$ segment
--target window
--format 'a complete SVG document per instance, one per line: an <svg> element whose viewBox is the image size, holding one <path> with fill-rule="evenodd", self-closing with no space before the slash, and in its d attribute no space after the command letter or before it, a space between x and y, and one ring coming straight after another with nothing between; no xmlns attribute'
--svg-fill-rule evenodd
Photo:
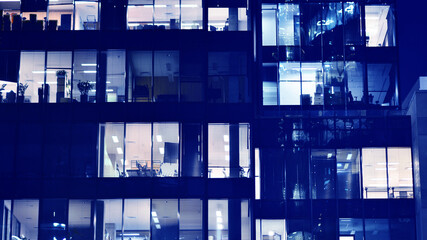
<svg viewBox="0 0 427 240"><path fill-rule="evenodd" d="M94 232L92 227L95 219L92 213L92 207L93 201L89 200L69 200L68 213L68 223L69 239L83 239L87 236L93 236Z"/></svg>
<svg viewBox="0 0 427 240"><path fill-rule="evenodd" d="M300 80L301 76L300 69L300 63L294 62L281 62L279 65L279 99L280 105L299 105L301 101L301 84ZM311 103L311 98L310 101Z"/></svg>
<svg viewBox="0 0 427 240"><path fill-rule="evenodd" d="M97 200L96 205L97 211L101 213L104 221L96 221L97 225L102 229L104 229L102 233L103 235L102 239L121 239L123 234L122 233L122 225L123 221L133 220L137 218L126 218L128 217L123 218L123 209L122 205L123 201L122 199L105 199L103 200ZM135 209L131 209L131 211L135 211ZM127 216L129 215L124 215Z"/></svg>
<svg viewBox="0 0 427 240"><path fill-rule="evenodd" d="M124 205L123 226L124 231L117 236L118 239L123 238L121 239L138 236L142 239L150 237L150 222L153 222L155 217L154 212L151 215L154 219L150 221L150 199L125 199ZM119 213L118 218L123 214Z"/></svg>
<svg viewBox="0 0 427 240"><path fill-rule="evenodd" d="M16 95L18 103L28 102L35 103L39 102L39 89L43 89L44 82L45 76L45 52L41 52L37 51L31 52L22 51L21 54L20 67L20 71L18 89L17 95ZM54 70L51 74L55 74ZM43 90L41 93L43 98Z"/></svg>
<svg viewBox="0 0 427 240"><path fill-rule="evenodd" d="M284 3L282 4L278 4L278 37L279 45L296 46L300 45L300 12L298 4L292 4Z"/></svg>
<svg viewBox="0 0 427 240"><path fill-rule="evenodd" d="M361 197L360 190L360 157L358 149L337 149L337 197L341 199L357 199Z"/></svg>
<svg viewBox="0 0 427 240"><path fill-rule="evenodd" d="M45 29L46 29L50 30L52 27L52 30L56 30L57 26L52 23L50 26L46 25L45 21L46 17L46 8L44 11L40 12L22 12L22 26L22 30L27 31L41 31ZM19 17L15 17L17 18L12 21L17 20L18 20L16 25L14 26L13 22L12 24L12 29L18 29L20 28L19 23L21 20ZM16 28L14 27L17 26Z"/></svg>
<svg viewBox="0 0 427 240"><path fill-rule="evenodd" d="M14 103L16 100L16 95L17 85L19 70L19 51L2 51L0 54L0 80L0 96L0 103Z"/></svg>
<svg viewBox="0 0 427 240"><path fill-rule="evenodd" d="M365 10L366 38L366 45L369 47L386 47L395 46L395 20L392 6L386 5L369 5L365 6Z"/></svg>
<svg viewBox="0 0 427 240"><path fill-rule="evenodd" d="M276 35L277 27L277 22L276 18L277 12L277 5L275 4L262 4L262 38L263 46L275 46L277 37Z"/></svg>
<svg viewBox="0 0 427 240"><path fill-rule="evenodd" d="M203 29L203 16L202 1L200 0L181 0L181 29Z"/></svg>
<svg viewBox="0 0 427 240"><path fill-rule="evenodd" d="M387 179L386 156L386 152L384 148L363 148L362 151L362 158L363 180L363 194L364 198L387 198Z"/></svg>
<svg viewBox="0 0 427 240"><path fill-rule="evenodd" d="M390 239L389 220L390 219L365 219L365 239L367 240L386 239Z"/></svg>
<svg viewBox="0 0 427 240"><path fill-rule="evenodd" d="M73 91L72 93L73 97L73 101L84 103L88 102L93 103L96 101L96 89L97 71L98 67L97 62L97 50L81 50L79 51L74 51L73 76Z"/></svg>
<svg viewBox="0 0 427 240"><path fill-rule="evenodd" d="M106 68L100 73L101 81L105 82L106 86L106 95L105 102L125 102L125 56L126 54L124 50L110 50L102 52L101 57L101 67L103 62Z"/></svg>
<svg viewBox="0 0 427 240"><path fill-rule="evenodd" d="M202 239L202 201L199 199L180 199L179 204L179 239Z"/></svg>
<svg viewBox="0 0 427 240"><path fill-rule="evenodd" d="M39 200L31 200L28 199L24 200L13 200L13 216L9 210L8 212L9 217L8 222L12 221L12 229L9 233L11 237L10 239L14 239L13 236L21 238L25 238L34 240L38 240L39 220ZM9 204L9 209L11 209L10 206Z"/></svg>
<svg viewBox="0 0 427 240"><path fill-rule="evenodd" d="M363 219L351 218L340 218L339 221L339 240L363 240L364 238Z"/></svg>
<svg viewBox="0 0 427 240"><path fill-rule="evenodd" d="M208 19L209 31L248 31L247 16L247 8L208 8Z"/></svg>
<svg viewBox="0 0 427 240"><path fill-rule="evenodd" d="M129 102L152 102L152 90L153 70L153 53L148 51L131 51L128 55L128 78L129 84L132 89L130 89L128 94L129 98Z"/></svg>
<svg viewBox="0 0 427 240"><path fill-rule="evenodd" d="M348 89L347 98L347 103L351 106L356 106L365 103L363 98L364 94L364 73L365 69L362 63L358 62L347 62L345 68L347 80Z"/></svg>
<svg viewBox="0 0 427 240"><path fill-rule="evenodd" d="M68 232L67 233L68 221L68 200L64 199L40 199L40 218L39 235L40 239L62 239L67 238Z"/></svg>
<svg viewBox="0 0 427 240"><path fill-rule="evenodd" d="M79 0L74 2L75 6L75 17L74 30L99 30L99 13L98 15L99 9L99 5L97 1L89 0L85 0L81 1Z"/></svg>
<svg viewBox="0 0 427 240"><path fill-rule="evenodd" d="M179 76L180 76L179 69L179 51L158 51L154 53L154 102L178 102Z"/></svg>
<svg viewBox="0 0 427 240"><path fill-rule="evenodd" d="M334 150L327 150L329 149L319 150L313 149L311 152L311 171L312 181L311 186L313 199L330 199L335 198L335 184L336 168L335 164L336 160L336 155Z"/></svg>
<svg viewBox="0 0 427 240"><path fill-rule="evenodd" d="M69 0L57 0L55 1L49 0L48 11L48 29L51 30L73 30L73 15L74 10L73 1Z"/></svg>
<svg viewBox="0 0 427 240"><path fill-rule="evenodd" d="M278 94L277 80L278 70L277 63L263 63L262 74L263 72L263 105L266 106L271 105L273 106L278 104L277 97L278 99L277 92Z"/></svg>
<svg viewBox="0 0 427 240"><path fill-rule="evenodd" d="M100 152L100 177L119 177L124 176L124 138L124 123L108 123L100 126L100 138L101 142L100 149L104 149Z"/></svg>
<svg viewBox="0 0 427 240"><path fill-rule="evenodd" d="M411 148L388 148L387 151L388 160L387 164L388 168L389 186L389 198L413 198L413 182L412 173Z"/></svg>
<svg viewBox="0 0 427 240"><path fill-rule="evenodd" d="M44 95L44 102L54 102L58 103L71 102L71 94L72 64L72 51L62 52L56 52L48 51L47 54L46 77L46 82L43 87ZM40 98L40 92L39 95Z"/></svg>
<svg viewBox="0 0 427 240"><path fill-rule="evenodd" d="M249 151L250 148L249 143L249 124L209 124L208 129L208 153L209 161L208 178L228 178L249 177Z"/></svg>
<svg viewBox="0 0 427 240"><path fill-rule="evenodd" d="M152 217L151 226L151 231L152 239L179 239L179 226L178 199L152 199L152 206L151 219Z"/></svg>
<svg viewBox="0 0 427 240"><path fill-rule="evenodd" d="M369 94L368 99L368 103L371 104L385 106L394 106L398 105L397 92L396 82L397 76L395 68L393 64L382 64L376 63L374 64L367 64L368 86L368 90Z"/></svg>

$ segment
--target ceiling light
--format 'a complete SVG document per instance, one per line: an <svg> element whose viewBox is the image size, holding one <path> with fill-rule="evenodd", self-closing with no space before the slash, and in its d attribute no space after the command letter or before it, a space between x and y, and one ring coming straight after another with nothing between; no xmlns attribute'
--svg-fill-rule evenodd
<svg viewBox="0 0 427 240"><path fill-rule="evenodd" d="M230 160L230 156L229 155L225 155L225 160L228 161Z"/></svg>
<svg viewBox="0 0 427 240"><path fill-rule="evenodd" d="M164 155L162 154L164 154L164 149L165 148L161 147L159 149L160 154Z"/></svg>
<svg viewBox="0 0 427 240"><path fill-rule="evenodd" d="M121 147L117 147L116 149L118 154L123 154L123 149Z"/></svg>
<svg viewBox="0 0 427 240"><path fill-rule="evenodd" d="M268 234L270 237L274 236L275 234L275 232L273 231L269 231Z"/></svg>
<svg viewBox="0 0 427 240"><path fill-rule="evenodd" d="M222 223L223 221L224 220L220 217L217 217L217 223Z"/></svg>
<svg viewBox="0 0 427 240"><path fill-rule="evenodd" d="M217 229L220 230L224 229L224 228L223 224L217 224Z"/></svg>
<svg viewBox="0 0 427 240"><path fill-rule="evenodd" d="M216 211L216 215L217 217L221 217L222 215L221 211L217 210L219 211Z"/></svg>
<svg viewBox="0 0 427 240"><path fill-rule="evenodd" d="M347 160L351 160L352 156L352 154L350 152L347 156Z"/></svg>
<svg viewBox="0 0 427 240"><path fill-rule="evenodd" d="M152 211L152 215L153 217L157 217L157 213L154 211Z"/></svg>
<svg viewBox="0 0 427 240"><path fill-rule="evenodd" d="M156 136L157 142L162 142L162 136L161 135L158 135Z"/></svg>
<svg viewBox="0 0 427 240"><path fill-rule="evenodd" d="M84 70L83 73L97 73L97 71L95 70Z"/></svg>
<svg viewBox="0 0 427 240"><path fill-rule="evenodd" d="M153 217L154 224L155 223L159 223L159 219L157 217Z"/></svg>
<svg viewBox="0 0 427 240"><path fill-rule="evenodd" d="M97 64L95 63L82 63L81 66L95 66L96 68Z"/></svg>
<svg viewBox="0 0 427 240"><path fill-rule="evenodd" d="M106 92L114 92L114 89L107 89Z"/></svg>
<svg viewBox="0 0 427 240"><path fill-rule="evenodd" d="M130 236L128 237L135 236L140 236L140 234L138 233L123 233L125 234L121 234L121 236Z"/></svg>
<svg viewBox="0 0 427 240"><path fill-rule="evenodd" d="M119 143L119 140L117 136L112 136L113 142L115 143Z"/></svg>
<svg viewBox="0 0 427 240"><path fill-rule="evenodd" d="M332 153L328 153L327 158L332 158L333 153L332 155Z"/></svg>
<svg viewBox="0 0 427 240"><path fill-rule="evenodd" d="M229 135L225 135L223 136L224 142L229 142Z"/></svg>
<svg viewBox="0 0 427 240"><path fill-rule="evenodd" d="M229 152L230 148L229 145L224 145L224 151Z"/></svg>
<svg viewBox="0 0 427 240"><path fill-rule="evenodd" d="M157 224L155 225L156 229L161 229L161 225L159 224Z"/></svg>

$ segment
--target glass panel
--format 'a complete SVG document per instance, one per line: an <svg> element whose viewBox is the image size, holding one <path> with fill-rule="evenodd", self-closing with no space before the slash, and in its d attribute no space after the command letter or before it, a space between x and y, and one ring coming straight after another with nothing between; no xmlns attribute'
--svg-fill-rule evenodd
<svg viewBox="0 0 427 240"><path fill-rule="evenodd" d="M127 176L132 177L147 177L156 176L152 169L151 153L152 147L151 136L152 128L152 124L126 124L126 159L125 163Z"/></svg>
<svg viewBox="0 0 427 240"><path fill-rule="evenodd" d="M287 220L288 226L288 239L309 240L313 239L312 235L311 233L312 229L310 225L310 219L289 219Z"/></svg>
<svg viewBox="0 0 427 240"><path fill-rule="evenodd" d="M249 202L248 200L242 199L241 202L241 240L251 240L251 223L250 219Z"/></svg>
<svg viewBox="0 0 427 240"><path fill-rule="evenodd" d="M152 240L174 239L179 239L178 203L178 199L152 199L152 207L151 218L152 216L151 226Z"/></svg>
<svg viewBox="0 0 427 240"><path fill-rule="evenodd" d="M46 78L46 83L44 86L44 102L54 102L58 103L71 102L71 81L72 75L71 71L72 59L72 54L71 50L66 52L48 52L47 55ZM46 92L50 93L46 97ZM40 94L41 89L39 89L39 98Z"/></svg>
<svg viewBox="0 0 427 240"><path fill-rule="evenodd" d="M278 240L287 239L286 232L286 224L285 220L272 220L262 219L261 221L261 225L260 240Z"/></svg>
<svg viewBox="0 0 427 240"><path fill-rule="evenodd" d="M94 103L96 99L97 61L97 50L88 51L75 51L74 54L73 84L73 101L81 102L83 103L87 102Z"/></svg>
<svg viewBox="0 0 427 240"><path fill-rule="evenodd" d="M128 59L128 78L130 83L129 86L128 96L130 102L152 102L152 93L153 65L152 52L137 51L129 52Z"/></svg>
<svg viewBox="0 0 427 240"><path fill-rule="evenodd" d="M239 132L239 177L249 177L250 173L250 143L249 141L250 137L250 133L249 124L238 124Z"/></svg>
<svg viewBox="0 0 427 240"><path fill-rule="evenodd" d="M12 218L8 220L9 224L12 219L12 240L13 236L23 238L34 240L38 240L39 218L39 200L13 200L13 213ZM10 203L9 206L5 205L10 209Z"/></svg>
<svg viewBox="0 0 427 240"><path fill-rule="evenodd" d="M101 221L96 221L97 229L103 229L102 233L103 235L103 239L111 239L111 240L115 239L119 240L122 236L122 216L123 218L122 199L107 199L105 200L98 200L96 206L96 211L98 216L98 214L105 220ZM129 218L124 217L124 221L127 221ZM134 213L136 214L136 210Z"/></svg>
<svg viewBox="0 0 427 240"><path fill-rule="evenodd" d="M262 38L263 46L275 46L276 44L276 37L277 39L276 32L277 27L276 22L276 18L277 10L276 12L277 7L276 4L263 4L262 7Z"/></svg>
<svg viewBox="0 0 427 240"><path fill-rule="evenodd" d="M99 26L98 7L99 6L98 2L86 1L75 1L75 30L99 30Z"/></svg>
<svg viewBox="0 0 427 240"><path fill-rule="evenodd" d="M129 1L127 16L127 21L128 29L135 30L145 29L149 29L152 28L154 16L153 7L153 1L141 1L140 5L129 5L131 4ZM145 4L142 2L146 2Z"/></svg>
<svg viewBox="0 0 427 240"><path fill-rule="evenodd" d="M368 99L370 104L374 104L384 106L394 106L398 104L396 93L397 91L395 81L396 83L396 71L393 64L367 64L368 83L368 87L369 95Z"/></svg>
<svg viewBox="0 0 427 240"><path fill-rule="evenodd" d="M363 232L363 219L344 218L340 218L339 221L339 240L362 240L364 239Z"/></svg>
<svg viewBox="0 0 427 240"><path fill-rule="evenodd" d="M209 27L209 31L247 31L247 12L245 8L208 8L208 14L209 18L208 23Z"/></svg>
<svg viewBox="0 0 427 240"><path fill-rule="evenodd" d="M324 62L324 104L328 106L344 105L345 93L345 66L343 61L335 61L333 62Z"/></svg>
<svg viewBox="0 0 427 240"><path fill-rule="evenodd" d="M358 149L337 149L337 192L338 198L343 199L357 199L361 197L360 190L360 157Z"/></svg>
<svg viewBox="0 0 427 240"><path fill-rule="evenodd" d="M336 161L335 150L317 150L313 149L311 152L311 171L312 181L311 185L313 199L330 199L335 197L335 191Z"/></svg>
<svg viewBox="0 0 427 240"><path fill-rule="evenodd" d="M322 67L322 63L302 63L301 66L302 91L301 100L302 105L324 105L324 95L325 95L323 87L323 83L322 74L323 74Z"/></svg>
<svg viewBox="0 0 427 240"><path fill-rule="evenodd" d="M180 11L179 4L180 4L179 0L157 0L155 1L154 10L154 24L158 26L159 26L160 29L179 29L180 27Z"/></svg>
<svg viewBox="0 0 427 240"><path fill-rule="evenodd" d="M179 51L159 51L154 53L154 98L155 102L178 102L179 77Z"/></svg>
<svg viewBox="0 0 427 240"><path fill-rule="evenodd" d="M413 198L413 186L412 169L411 148L387 148L388 166L389 190L389 198Z"/></svg>
<svg viewBox="0 0 427 240"><path fill-rule="evenodd" d="M363 95L364 97L364 67L362 63L358 62L347 62L345 68L348 86L347 101L350 106L352 105L356 106L364 103Z"/></svg>
<svg viewBox="0 0 427 240"><path fill-rule="evenodd" d="M202 1L200 0L181 0L181 21L182 21L181 25L181 29L203 29L203 16Z"/></svg>
<svg viewBox="0 0 427 240"><path fill-rule="evenodd" d="M22 12L22 30L27 31L41 31L47 28L45 27L46 12ZM53 20L51 24L49 25L47 29L50 30L57 30L57 26L58 26L57 20ZM12 30L17 29L19 29L19 27L15 27L13 23L12 23ZM16 17L18 18L12 20L12 22L16 20L20 21L20 18Z"/></svg>
<svg viewBox="0 0 427 240"><path fill-rule="evenodd" d="M353 2L345 2L344 5L344 40L346 45L362 45L363 43L361 14L361 8L359 3Z"/></svg>
<svg viewBox="0 0 427 240"><path fill-rule="evenodd" d="M178 177L179 148L179 123L153 123L153 169L157 176L164 177Z"/></svg>
<svg viewBox="0 0 427 240"><path fill-rule="evenodd" d="M365 219L365 239L368 240L379 240L377 239L385 240L389 240L390 238L389 225L389 220L387 219Z"/></svg>
<svg viewBox="0 0 427 240"><path fill-rule="evenodd" d="M73 28L73 14L74 6L71 4L57 4L53 5L51 3L48 7L48 22L49 30L72 30Z"/></svg>
<svg viewBox="0 0 427 240"><path fill-rule="evenodd" d="M68 226L68 211L67 213L68 205L68 200L64 199L41 199L40 202L40 218L39 235L40 239L62 239L67 238L68 234L66 230Z"/></svg>
<svg viewBox="0 0 427 240"><path fill-rule="evenodd" d="M309 197L309 161L309 155L308 150L304 149L289 149L285 151L286 171L286 189L287 199L308 199Z"/></svg>
<svg viewBox="0 0 427 240"><path fill-rule="evenodd" d="M231 14L231 8L230 10L229 29L231 31L236 31L234 30L243 31L247 31L248 29L247 18L249 17L247 16L248 10L245 8L239 8L237 9L238 13L238 23L237 30L234 21L235 15L234 11L236 10L233 10L233 14Z"/></svg>
<svg viewBox="0 0 427 240"><path fill-rule="evenodd" d="M371 5L373 6L365 6L365 11L366 37L367 39L365 44L369 47L384 47L395 46L395 20L393 10L390 6L385 5L377 6Z"/></svg>
<svg viewBox="0 0 427 240"><path fill-rule="evenodd" d="M39 89L41 89L44 83L45 73L45 52L27 52L23 51L21 53L19 82L17 98L18 103L28 102L35 103L39 102ZM12 92L9 99L14 99L15 97ZM55 75L55 71L51 72Z"/></svg>
<svg viewBox="0 0 427 240"><path fill-rule="evenodd" d="M185 123L181 125L182 129L182 159L181 176L186 177L200 177L203 175L202 152L202 140L203 142L202 133L202 128L200 124L189 124Z"/></svg>
<svg viewBox="0 0 427 240"><path fill-rule="evenodd" d="M69 237L70 239L79 240L83 240L87 239L87 236L93 236L94 234L93 222L94 220L92 213L92 200L69 200L69 206L68 213L69 211L68 221L69 227L68 225Z"/></svg>
<svg viewBox="0 0 427 240"><path fill-rule="evenodd" d="M320 46L321 42L321 34L325 31L322 31L322 10L323 8L321 4L317 3L307 3L300 5L301 17L301 42L303 46Z"/></svg>
<svg viewBox="0 0 427 240"><path fill-rule="evenodd" d="M100 137L103 141L103 151L100 155L100 166L102 166L100 176L103 177L119 177L124 175L123 170L123 165L124 133L124 124L118 123L107 123L100 126Z"/></svg>
<svg viewBox="0 0 427 240"><path fill-rule="evenodd" d="M300 15L299 4L289 4L285 3L283 4L279 4L279 13L278 17L279 23L279 34L278 32L279 45L294 46L300 45Z"/></svg>
<svg viewBox="0 0 427 240"><path fill-rule="evenodd" d="M206 66L204 65L206 55L200 51L195 50L193 51L180 51L180 57L181 65L180 63L181 83L180 102L200 102L204 100L205 96L205 75L204 70Z"/></svg>
<svg viewBox="0 0 427 240"><path fill-rule="evenodd" d="M124 230L123 235L123 239L138 237L138 239L150 239L150 199L125 199L124 211L123 222L124 220L123 226ZM115 239L120 239L119 237Z"/></svg>
<svg viewBox="0 0 427 240"><path fill-rule="evenodd" d="M179 239L185 240L202 239L202 201L199 199L181 199L179 203Z"/></svg>
<svg viewBox="0 0 427 240"><path fill-rule="evenodd" d="M19 63L20 51L2 51L0 54L0 103L12 103L16 102L16 96L17 86L19 71Z"/></svg>
<svg viewBox="0 0 427 240"><path fill-rule="evenodd" d="M279 89L280 105L300 105L301 88L301 84L300 79L301 79L300 66L300 62L280 62L279 67Z"/></svg>
<svg viewBox="0 0 427 240"><path fill-rule="evenodd" d="M109 50L105 52L106 54L106 102L124 102L125 100L125 50Z"/></svg>
<svg viewBox="0 0 427 240"><path fill-rule="evenodd" d="M269 105L273 105L273 106L278 104L277 99L277 63L263 63L263 70L262 68L263 76L263 105L265 106Z"/></svg>
<svg viewBox="0 0 427 240"><path fill-rule="evenodd" d="M229 227L228 226L229 222L228 209L228 200L208 200L208 239L223 240L229 239L228 236L228 232Z"/></svg>
<svg viewBox="0 0 427 240"><path fill-rule="evenodd" d="M384 148L362 148L362 158L363 180L363 188L364 192L363 194L364 198L387 198L387 181L386 158L386 153Z"/></svg>
<svg viewBox="0 0 427 240"><path fill-rule="evenodd" d="M225 178L229 177L230 171L230 160L229 129L229 124L209 124L208 129L208 153L209 165L208 174L209 178Z"/></svg>
<svg viewBox="0 0 427 240"><path fill-rule="evenodd" d="M1 6L2 10L3 8L2 15L2 22L3 26L2 31L9 31L13 30L14 31L21 30L21 26L22 22L20 8L20 2L12 2L10 3L6 3L8 7L4 6ZM15 9L13 10L6 10L6 8L11 9Z"/></svg>

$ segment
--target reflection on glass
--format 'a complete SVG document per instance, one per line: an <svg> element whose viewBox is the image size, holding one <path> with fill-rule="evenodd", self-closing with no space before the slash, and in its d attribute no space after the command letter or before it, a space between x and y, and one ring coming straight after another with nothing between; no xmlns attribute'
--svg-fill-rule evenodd
<svg viewBox="0 0 427 240"><path fill-rule="evenodd" d="M355 2L345 2L344 5L344 22L345 26L344 33L344 40L346 45L362 45L363 43L361 17L361 8L359 3Z"/></svg>
<svg viewBox="0 0 427 240"><path fill-rule="evenodd" d="M228 211L229 207L228 204L228 200L208 200L208 231L209 239L224 240L228 239L229 227L229 218Z"/></svg>
<svg viewBox="0 0 427 240"><path fill-rule="evenodd" d="M302 82L301 87L302 85L301 105L324 105L324 95L325 97L322 75L323 74L322 67L322 63L312 62L314 63L301 63L301 78Z"/></svg>
<svg viewBox="0 0 427 240"><path fill-rule="evenodd" d="M194 124L184 123L181 125L182 141L182 151L181 172L181 176L188 177L200 177L203 175L202 152L202 128L200 124Z"/></svg>
<svg viewBox="0 0 427 240"><path fill-rule="evenodd" d="M179 238L184 240L191 239L202 239L202 201L199 199L180 199L179 206Z"/></svg>
<svg viewBox="0 0 427 240"><path fill-rule="evenodd" d="M361 197L360 190L360 157L358 149L337 149L337 194L338 198L343 199L357 199Z"/></svg>
<svg viewBox="0 0 427 240"><path fill-rule="evenodd" d="M277 35L276 37L277 26L276 22L277 6L276 4L262 4L262 40L263 46L274 46L276 45L276 41Z"/></svg>
<svg viewBox="0 0 427 240"><path fill-rule="evenodd" d="M347 62L345 68L347 80L348 89L347 96L347 102L350 106L352 105L356 106L364 103L364 67L362 63L358 62Z"/></svg>
<svg viewBox="0 0 427 240"><path fill-rule="evenodd" d="M153 65L153 61L152 57L153 53L148 51L131 51L128 55L128 69L129 89L128 94L129 102L152 102L152 93Z"/></svg>
<svg viewBox="0 0 427 240"><path fill-rule="evenodd" d="M63 239L67 237L68 219L68 200L64 199L40 199L40 218L39 235L40 239Z"/></svg>
<svg viewBox="0 0 427 240"><path fill-rule="evenodd" d="M243 177L249 177L249 124L209 124L208 129L208 145L209 161L208 178L226 178L230 177L234 178Z"/></svg>
<svg viewBox="0 0 427 240"><path fill-rule="evenodd" d="M269 105L273 105L273 106L278 104L277 98L277 64L275 63L263 63L263 67L262 71L263 77L263 104L264 106Z"/></svg>
<svg viewBox="0 0 427 240"><path fill-rule="evenodd" d="M150 237L150 199L125 199L123 221L123 227L124 231L123 234L119 234L116 239L129 239L127 238L142 240L148 240Z"/></svg>
<svg viewBox="0 0 427 240"><path fill-rule="evenodd" d="M412 167L411 152L411 148L387 148L388 164L389 192L389 198L413 198L413 190Z"/></svg>
<svg viewBox="0 0 427 240"><path fill-rule="evenodd" d="M68 227L69 235L70 239L79 240L83 240L87 236L93 236L94 232L93 231L92 224L94 220L92 213L92 200L69 200L68 217Z"/></svg>
<svg viewBox="0 0 427 240"><path fill-rule="evenodd" d="M94 103L96 100L96 90L97 68L97 50L90 50L86 51L82 50L83 51L74 51L73 76L73 91L72 93L73 97L73 101L81 102L83 103L87 102Z"/></svg>
<svg viewBox="0 0 427 240"><path fill-rule="evenodd" d="M179 51L158 51L154 53L154 102L178 102L179 77Z"/></svg>
<svg viewBox="0 0 427 240"><path fill-rule="evenodd" d="M396 77L397 79L396 71L393 64L380 64L376 63L374 64L367 64L368 86L368 90L369 94L368 99L368 103L377 105L386 106L394 106L398 104L396 92L397 92L396 85Z"/></svg>
<svg viewBox="0 0 427 240"><path fill-rule="evenodd" d="M363 232L363 219L351 218L340 218L339 221L339 240L362 240L364 239Z"/></svg>
<svg viewBox="0 0 427 240"><path fill-rule="evenodd" d="M395 46L395 29L394 20L395 22L393 11L391 7L386 5L374 6L376 5L365 6L365 10L366 38L366 45L369 47L384 47Z"/></svg>
<svg viewBox="0 0 427 240"><path fill-rule="evenodd" d="M335 61L333 62L324 62L324 103L326 106L330 106L343 105L345 96L345 66L343 61Z"/></svg>
<svg viewBox="0 0 427 240"><path fill-rule="evenodd" d="M279 30L278 35L279 45L295 46L300 45L300 19L299 4L292 4L284 3L278 5L279 13L278 11Z"/></svg>
<svg viewBox="0 0 427 240"><path fill-rule="evenodd" d="M387 178L386 153L384 148L362 148L362 158L363 180L363 194L364 198L387 198Z"/></svg>
<svg viewBox="0 0 427 240"><path fill-rule="evenodd" d="M14 239L13 236L21 238L25 238L33 240L38 240L39 216L39 200L13 200L13 214L11 211L10 201L5 201L6 212L8 216L5 216L5 218L9 224L12 223L12 228L3 236L9 236L8 239Z"/></svg>
<svg viewBox="0 0 427 240"><path fill-rule="evenodd" d="M311 177L312 182L311 186L313 199L330 199L335 197L335 179L336 169L335 162L336 158L334 149L316 150L314 148L311 152Z"/></svg>
<svg viewBox="0 0 427 240"><path fill-rule="evenodd" d="M365 239L368 240L389 239L390 239L389 220L390 219L365 219Z"/></svg>

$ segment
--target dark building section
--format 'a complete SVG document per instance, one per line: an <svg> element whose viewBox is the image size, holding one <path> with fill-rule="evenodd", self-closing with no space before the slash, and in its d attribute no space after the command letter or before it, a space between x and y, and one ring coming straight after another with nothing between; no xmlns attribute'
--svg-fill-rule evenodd
<svg viewBox="0 0 427 240"><path fill-rule="evenodd" d="M398 23L399 7L393 0L325 1L124 0L114 1L22 0L1 2L0 61L0 124L3 136L0 140L0 240L331 240L416 240L416 205L419 185L413 175L411 120L401 112Z"/></svg>

